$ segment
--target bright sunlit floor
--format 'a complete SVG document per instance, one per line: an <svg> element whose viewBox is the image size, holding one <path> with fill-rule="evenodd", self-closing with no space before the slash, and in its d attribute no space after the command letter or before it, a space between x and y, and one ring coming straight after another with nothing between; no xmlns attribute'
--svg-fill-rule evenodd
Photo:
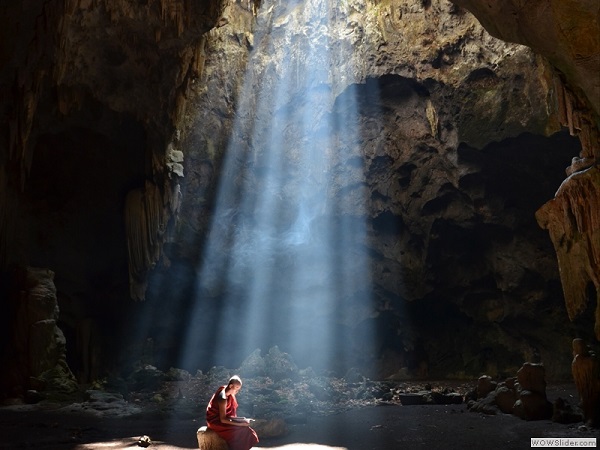
<svg viewBox="0 0 600 450"><path fill-rule="evenodd" d="M115 449L138 448L144 448L138 445L139 436L138 437L126 438L104 442L97 442L86 444L82 444L75 447L75 450L94 450ZM293 443L280 446L265 446L253 447L253 449L260 450L260 449L269 450L349 450L345 447L335 447L324 445L309 443ZM149 448L161 450L171 450L196 448L198 447L183 447L170 445L159 441L155 442L153 441Z"/></svg>

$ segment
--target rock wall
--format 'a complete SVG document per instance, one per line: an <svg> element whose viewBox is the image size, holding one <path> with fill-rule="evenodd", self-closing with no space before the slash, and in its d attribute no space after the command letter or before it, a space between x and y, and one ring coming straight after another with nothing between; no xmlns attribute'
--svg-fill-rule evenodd
<svg viewBox="0 0 600 450"><path fill-rule="evenodd" d="M59 312L56 296L56 289L53 282L54 273L48 270L28 267L13 273L13 290L5 312L10 318L13 325L9 343L8 357L3 360L3 370L0 378L1 386L10 386L13 390L12 394L23 394L28 390L44 391L47 397L69 396L77 392L77 383L66 362L66 339L57 324Z"/></svg>
<svg viewBox="0 0 600 450"><path fill-rule="evenodd" d="M97 152L106 152L108 164L116 168L117 180L103 184L106 191L116 190L120 208L125 208L122 190L129 189L143 193L138 202L161 210L161 221L149 213L145 215L143 237L138 229L129 226L130 255L142 255L131 266L131 297L143 299L145 274L157 261L150 255L157 253L166 223L177 208L179 167L176 154L169 150L188 85L202 67L202 37L220 18L222 7L219 1L196 3L174 0L156 0L143 3L116 1L61 1L4 2L0 9L3 21L1 94L7 101L2 104L3 125L2 158L0 236L0 260L5 267L13 261L27 261L32 258L30 245L18 245L29 237L19 237L20 224L14 220L23 213L17 204L28 183L34 159L62 160L54 174L42 174L43 183L65 185L73 180L68 167L65 175L60 172L65 161L72 157L79 158L82 166L93 165ZM67 155L63 147L75 147L78 155ZM140 205L129 201L128 208L140 211ZM118 219L122 222L122 211L118 211ZM103 210L102 215L113 214Z"/></svg>
<svg viewBox="0 0 600 450"><path fill-rule="evenodd" d="M569 176L559 188L556 197L541 208L537 216L541 226L549 231L557 253L565 299L571 321L583 312L588 305L596 301L595 316L595 338L600 341L600 285L598 281L597 255L600 251L600 232L596 212L599 185L596 170L600 149L600 79L598 75L600 68L600 15L597 2L590 0L568 2L536 1L524 8L519 2L456 0L452 2L467 8L474 13L491 34L506 41L525 44L544 57L551 63L558 73L556 92L561 124L569 128L570 134L579 136L582 146L581 155L573 158L571 166L566 170Z"/></svg>
<svg viewBox="0 0 600 450"><path fill-rule="evenodd" d="M544 360L552 377L568 369L570 338L550 337L565 353L559 357L543 344L549 328L566 331L563 301L557 282L556 264L546 236L535 223L534 212L552 195L572 157L581 151L576 141L561 133L546 139L561 128L556 99L557 76L551 67L525 47L506 43L491 37L469 13L445 1L421 3L417 2L346 3L331 7L329 28L316 26L309 7L302 1L286 7L279 2L264 2L251 28L252 17L233 4L225 10L223 25L209 34L203 75L191 94L180 144L186 156L183 202L178 227L181 236L170 249L170 260L198 260L196 234L208 232L218 176L226 149L234 148L242 161L246 152L256 152L255 160L235 169L259 189L261 174L272 169L261 161L261 149L267 145L254 137L250 148L250 128L233 129L235 120L244 123L255 117L238 117L256 110L259 102L275 105L278 80L287 79L281 111L293 111L285 122L275 122L287 131L284 152L292 166L297 144L311 139L315 148L327 148L326 138L315 138L313 134L329 120L344 123L346 112L341 106L358 98L360 144L332 130L327 136L344 148L354 148L352 161L334 161L329 169L337 173L327 200L339 205L341 217L367 219L369 235L361 252L368 252L377 298L375 312L387 374L408 367L413 372L424 366L444 376L463 376L465 372L516 370L523 360ZM334 58L321 78L308 79L298 67L306 58L319 53L321 42L334 42ZM328 86L322 109L311 111L315 120L308 132L299 127L308 95L320 95L322 85ZM282 202L293 202L294 193L303 190L302 169L298 177L288 176ZM353 194L360 183L367 185L367 202L362 210ZM244 81L255 89L244 108ZM259 120L257 126L267 137L269 124ZM546 316L543 333L534 317ZM531 169L545 167L537 177ZM278 264L277 271L285 274L286 267ZM277 117L275 109L264 116ZM222 292L210 293L218 300ZM355 324L366 318L358 315Z"/></svg>
<svg viewBox="0 0 600 450"><path fill-rule="evenodd" d="M146 2L100 1L10 1L0 4L0 145L0 306L7 308L13 267L29 265L52 268L58 288L57 296L61 309L59 322L67 337L69 362L82 360L78 346L77 330L85 323L101 324L103 344L119 335L119 326L112 327L126 311L131 298L143 298L147 271L153 267L169 222L177 208L179 173L178 153L169 146L188 85L202 68L202 36L217 23L222 11L222 3L160 0ZM125 209L144 212L139 221L125 230ZM0 359L4 362L9 350L7 336L0 348ZM8 316L1 317L8 337L13 326ZM128 252L139 256L128 269ZM135 201L126 202L128 192Z"/></svg>
<svg viewBox="0 0 600 450"><path fill-rule="evenodd" d="M325 27L306 19L322 3L286 2L152 0L141 3L104 0L9 2L0 5L0 112L5 119L0 125L0 263L5 275L12 264L32 264L53 269L67 336L92 317L102 329L120 322L118 334L127 328L127 318L151 310L157 325L127 331L142 341L160 327L166 336L178 336L178 321L196 292L195 274L210 225L226 149L233 143L260 158L260 140L249 147L244 129L231 131L239 116L243 79L262 87L275 84L282 75L290 80L284 108L292 113L284 125L291 143L311 138L318 147L324 142L293 123L302 111L303 86L323 98L323 108L312 112L316 129L328 120L347 121L346 100L357 100L361 144L340 133L331 133L341 146L354 152L352 159L334 161L329 169L337 175L327 197L340 205L340 220L367 220L368 240L351 244L370 259L376 295L372 312L357 312L347 334L362 320L373 320L379 332L381 374L407 371L447 376L514 371L525 360L542 360L550 377L567 373L572 335L588 335L591 300L598 295L598 221L594 216L598 131L597 34L590 32L599 20L592 1L549 7L542 1L518 13L512 2L441 1L344 1L327 10L332 26ZM278 59L291 50L290 63L297 63L329 42L337 56L320 79L307 80ZM302 177L291 176L281 197L288 200L304 187ZM355 185L364 186L369 194L363 208L356 210ZM244 166L244 173L258 186L263 165ZM540 224L551 232L561 270L547 237L535 221L535 211ZM178 344L164 338L155 340L168 355ZM570 163L569 177L552 201L540 208L557 190ZM253 111L257 97L249 97L246 111ZM219 302L220 292L208 292L208 297ZM285 150L291 158L298 149L292 145ZM130 297L149 301L131 306ZM582 143L560 130L562 125Z"/></svg>

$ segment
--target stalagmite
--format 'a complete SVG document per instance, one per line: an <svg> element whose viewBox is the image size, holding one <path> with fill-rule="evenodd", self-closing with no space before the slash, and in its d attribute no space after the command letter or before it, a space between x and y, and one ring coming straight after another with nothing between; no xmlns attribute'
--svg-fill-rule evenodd
<svg viewBox="0 0 600 450"><path fill-rule="evenodd" d="M572 364L572 372L576 387L580 396L581 404L586 422L591 426L596 427L600 426L600 361L592 354L588 350L583 339L574 339L572 344L574 358Z"/></svg>

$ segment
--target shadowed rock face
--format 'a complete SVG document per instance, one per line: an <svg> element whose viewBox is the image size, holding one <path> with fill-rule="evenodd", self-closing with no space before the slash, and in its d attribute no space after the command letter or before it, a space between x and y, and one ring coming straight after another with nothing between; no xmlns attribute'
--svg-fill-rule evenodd
<svg viewBox="0 0 600 450"><path fill-rule="evenodd" d="M224 152L231 141L250 153L261 147L258 141L249 149L244 131L231 133L243 78L254 76L255 82L269 86L286 67L277 65L278 56L292 48L299 54L327 37L339 51L323 110L315 113L315 127L334 117L338 124L347 119L346 100L353 98L358 106L360 146L339 130L329 130L328 135L309 134L317 146L332 136L355 153L349 160L334 161L330 169L336 176L327 197L340 205L338 220L366 220L368 235L365 242L343 243L368 256L376 295L372 311L356 313L352 323L340 325L342 335L360 334L360 323L368 319L377 325L380 354L366 365L380 368L375 375L386 376L398 372L439 377L512 373L525 361L544 361L549 378L568 375L571 337L590 334L588 302L566 312L556 257L547 234L535 221L535 212L555 194L573 157L598 155L594 132L598 86L594 82L594 33L558 33L573 21L591 29L594 15L578 8L535 22L537 8L520 11L518 27L508 21L513 7L480 8L477 2L453 2L470 8L495 37L529 45L562 72L558 75L528 48L500 41L487 34L472 15L449 2L346 2L331 8L334 25L309 43L285 37L283 26L294 26L296 38L307 33L310 24L302 20L303 2L290 3L284 11L278 3L226 2L153 1L138 3L109 0L98 2L4 2L0 8L0 86L3 139L0 143L0 258L5 269L14 264L32 264L54 270L63 330L75 355L75 330L82 319L96 321L105 350L122 337L132 338L131 356L148 336L154 339L158 362L168 364L182 332L179 320L195 297L195 273L209 226ZM152 236L125 227L127 196L132 190L146 196L159 191L150 207L158 212L142 216ZM555 101L555 84L567 85L580 122L565 120ZM286 93L285 109L301 115L303 79L295 79ZM293 113L284 125L290 137L290 156L307 132L294 125ZM576 139L559 130L561 125L588 130L583 148ZM303 177L290 175L282 197L302 189ZM363 207L357 209L355 183L363 185L368 195ZM263 168L257 165L243 168L258 184ZM281 24L266 35L256 32L266 20ZM132 243L141 256L138 265L128 266ZM135 320L149 312L153 325L134 327ZM115 352L105 351L105 361L121 364ZM200 349L197 364L212 364ZM272 44L272 52L249 53ZM131 303L130 296L148 299L145 303ZM208 295L217 303L222 299L218 292ZM250 59L254 74L244 73ZM246 111L252 117L252 96ZM358 341L352 351L363 351Z"/></svg>
<svg viewBox="0 0 600 450"><path fill-rule="evenodd" d="M524 44L545 57L556 69L562 81L556 89L561 124L568 127L571 134L579 136L582 146L580 156L574 158L566 173L571 176L561 185L555 198L544 205L538 212L537 216L540 226L548 230L557 254L567 309L571 320L581 315L589 315L595 304L595 321L594 330L595 340L600 340L600 287L598 259L600 245L597 207L600 190L595 164L600 152L599 116L600 112L600 52L600 12L597 2L590 0L571 2L536 1L524 8L517 2L455 0L455 4L464 6L474 13L491 34L504 40Z"/></svg>
<svg viewBox="0 0 600 450"><path fill-rule="evenodd" d="M474 14L490 34L504 41L520 43L533 49L537 53L546 57L565 77L570 87L581 95L596 117L600 114L600 81L597 76L600 65L600 56L597 51L600 41L598 31L600 27L598 5L594 0L584 0L565 2L556 2L549 0L541 0L530 3L525 7L518 1L453 0L453 3L467 9Z"/></svg>

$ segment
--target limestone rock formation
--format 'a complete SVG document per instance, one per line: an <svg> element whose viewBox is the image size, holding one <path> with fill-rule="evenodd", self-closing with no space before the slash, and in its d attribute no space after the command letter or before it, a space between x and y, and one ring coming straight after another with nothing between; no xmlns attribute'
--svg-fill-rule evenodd
<svg viewBox="0 0 600 450"><path fill-rule="evenodd" d="M527 362L517 371L516 377L512 377L500 382L491 382L489 375L480 377L475 392L475 398L470 400L468 405L470 410L490 414L495 414L499 411L506 414L513 414L525 420L547 420L553 416L553 405L547 400L546 391L545 368L540 364L534 364Z"/></svg>
<svg viewBox="0 0 600 450"><path fill-rule="evenodd" d="M354 143L350 134L334 130L327 136L354 153L324 168L333 176L326 200L339 206L338 221L367 223L368 240L340 244L369 259L375 294L372 309L354 303L354 291L341 300L347 320L335 326L363 365L380 368L381 373L427 373L441 377L509 373L526 361L544 361L547 375L562 376L569 370L570 354L554 350L568 348L574 330L583 332L594 297L599 317L597 168L598 144L598 10L593 0L562 3L540 0L521 8L517 1L343 1L326 9L318 2L149 0L141 3L116 0L6 1L0 4L0 132L0 267L5 281L10 265L38 263L56 273L57 296L68 336L91 311L101 324L109 324L138 342L153 337L158 359L172 353L183 333L180 321L199 292L213 306L223 300L222 285L204 286L195 279L210 227L227 147L236 146L238 157L251 155L236 177L262 191L263 174L270 168L261 150L272 127L283 127L287 143L281 154L293 162L302 139L311 139L317 149L325 148L324 123L349 124L349 100L360 115L353 130L362 140ZM280 93L283 107L270 113L277 123L259 122L258 139L250 143L247 125L258 103L274 100L273 86L282 77L290 83ZM304 168L298 168L278 194L284 204L308 186ZM331 49L335 58L310 76L296 69L308 58ZM378 328L378 355L369 355L357 335L367 323ZM323 102L319 109L303 110L305 87ZM298 262L283 256L276 268L284 272ZM314 128L301 129L297 118L310 115ZM310 19L317 12L326 12L330 26ZM551 233L560 271L548 237L535 220ZM130 297L149 301L131 306ZM143 316L138 328L128 321ZM244 88L261 95L244 97ZM282 214L283 225L294 219ZM229 218L240 217L234 207Z"/></svg>
<svg viewBox="0 0 600 450"><path fill-rule="evenodd" d="M119 149L121 155L113 159L112 166L124 165L117 173L129 172L123 178L119 175L103 189L123 191L123 185L144 189L144 178L159 186L165 217L170 217L177 209L178 179L182 176L179 163L171 160L175 125L178 121L187 87L202 70L204 41L202 36L217 22L222 10L222 2L187 2L180 0L154 0L142 3L108 0L99 2L77 1L28 2L10 1L0 5L0 15L3 19L2 36L0 91L7 101L2 103L3 133L8 141L2 143L0 214L0 260L6 263L31 257L28 246L20 249L14 240L8 237L9 229L19 235L19 225L14 222L19 208L10 198L19 196L30 179L33 161L65 157L69 143L80 151L76 158L85 166L96 152L104 152L105 158L113 158L105 148ZM144 298L143 283L137 283L138 273L133 272L133 298ZM132 163L131 156L141 151L142 158ZM48 178L62 176L60 169ZM123 212L117 211L122 226ZM95 203L90 209L103 208ZM152 268L150 261L143 272ZM121 205L124 194L119 192Z"/></svg>
<svg viewBox="0 0 600 450"><path fill-rule="evenodd" d="M546 393L546 383L544 366L539 364L525 363L517 373L517 379L518 383L516 387L518 398L514 405L513 411L515 415L527 420L537 420L548 419L552 417L553 408L551 403L547 400Z"/></svg>
<svg viewBox="0 0 600 450"><path fill-rule="evenodd" d="M555 248L561 270L561 279L569 317L572 321L585 310L595 299L595 335L600 341L600 172L597 166L574 173L561 185L554 199L544 205L536 214L541 226L548 230Z"/></svg>
<svg viewBox="0 0 600 450"><path fill-rule="evenodd" d="M460 376L462 372L498 371L497 355L505 351L513 355L511 371L532 357L543 358L552 373L571 359L567 353L559 360L519 337L537 331L513 328L519 319L534 320L532 310L562 303L551 286L557 271L547 240L533 219L534 213L552 194L564 175L558 159L567 163L580 149L562 134L547 140L539 138L559 131L560 115L553 98L556 75L549 66L525 47L491 38L470 14L445 1L427 3L349 3L332 7L330 27L314 28L309 7L279 8L273 3L264 1L253 28L246 28L241 39L240 28L251 18L232 5L225 10L226 23L207 38L206 84L193 86L181 138L186 173L191 174L182 186L183 198L178 227L182 238L171 247L170 258L196 259L194 243L198 233L208 232L220 165L227 148L235 148L241 162L246 152L254 152L247 165L237 166L238 182L253 184L260 191L262 174L271 170L263 153L271 125L258 119L259 137L250 138L252 117L243 115L263 104L278 104L290 116L284 124L287 142L281 152L292 165L300 143L312 140L315 148L325 148L330 137L341 147L354 148L351 161L333 160L330 170L336 173L326 200L339 205L340 216L368 222L369 238L356 253L368 251L377 298L375 326L381 331L383 349L395 341L405 350L387 349L389 365L382 369L388 375L408 366L413 373L427 363L424 356L457 354L445 375ZM463 316L465 333L471 320L484 322L488 328L467 339L475 345L455 353L451 330L441 317ZM332 131L320 141L315 130L324 129L328 121L352 126L345 105L358 102L358 129L353 132L361 136L362 144L354 144L349 133ZM303 61L324 52L319 43L335 42L328 73L308 75L299 69ZM278 193L283 202L293 203L294 193L304 190L303 170L287 177L285 189ZM300 127L307 95L323 95L323 107L311 112L313 122L307 131ZM533 180L525 168L552 164L550 154L556 155L560 169L550 178ZM410 317L419 316L425 327L414 333ZM367 190L367 201L361 203L356 186L364 184ZM281 79L288 81L280 96L274 87ZM223 292L206 287L205 292L217 299ZM244 85L253 86L253 96L244 97ZM496 342L482 351L479 341ZM253 249L251 234L246 234L247 249ZM283 275L288 266L279 264L276 272ZM352 319L356 325L366 318L360 314ZM277 116L277 111L267 111L265 117ZM559 338L563 349L569 340ZM285 292L283 284L273 290ZM220 273L216 266L208 273ZM565 321L557 316L548 320Z"/></svg>
<svg viewBox="0 0 600 450"><path fill-rule="evenodd" d="M526 8L517 0L502 1L460 0L451 1L469 10L479 19L488 32L503 41L520 43L526 45L547 58L564 76L571 89L578 91L597 117L600 113L600 81L597 76L600 63L598 48L600 44L598 3L593 0L583 0L572 2L556 2L549 0L538 0L528 3Z"/></svg>
<svg viewBox="0 0 600 450"><path fill-rule="evenodd" d="M572 371L574 380L579 394L584 417L585 421L591 426L596 427L600 427L600 362L594 353L590 352L585 343L582 339L573 339L573 354Z"/></svg>
<svg viewBox="0 0 600 450"><path fill-rule="evenodd" d="M24 395L27 390L42 391L45 397L67 397L78 391L77 383L66 362L66 345L65 338L57 323L59 313L56 295L56 289L53 282L54 273L46 269L27 267L15 271L13 293L10 298L10 309L5 310L14 325L10 341L10 352L2 371L2 382L16 390L15 394Z"/></svg>
<svg viewBox="0 0 600 450"><path fill-rule="evenodd" d="M600 156L600 55L600 12L597 1L555 2L542 0L529 3L525 9L516 1L504 1L452 0L455 4L465 7L474 13L491 34L503 40L524 44L546 57L557 71L556 92L561 124L568 127L571 134L579 136L582 144L582 151L578 157L574 157L567 171L569 177L559 189L556 196L538 212L538 220L543 228L548 229L557 253L569 316L572 320L594 296L587 293L589 283L594 285L596 305L595 336L600 341L600 286L598 280L597 256L600 251L600 229L597 216L597 201L599 185L595 167ZM574 177L576 172L586 172Z"/></svg>

